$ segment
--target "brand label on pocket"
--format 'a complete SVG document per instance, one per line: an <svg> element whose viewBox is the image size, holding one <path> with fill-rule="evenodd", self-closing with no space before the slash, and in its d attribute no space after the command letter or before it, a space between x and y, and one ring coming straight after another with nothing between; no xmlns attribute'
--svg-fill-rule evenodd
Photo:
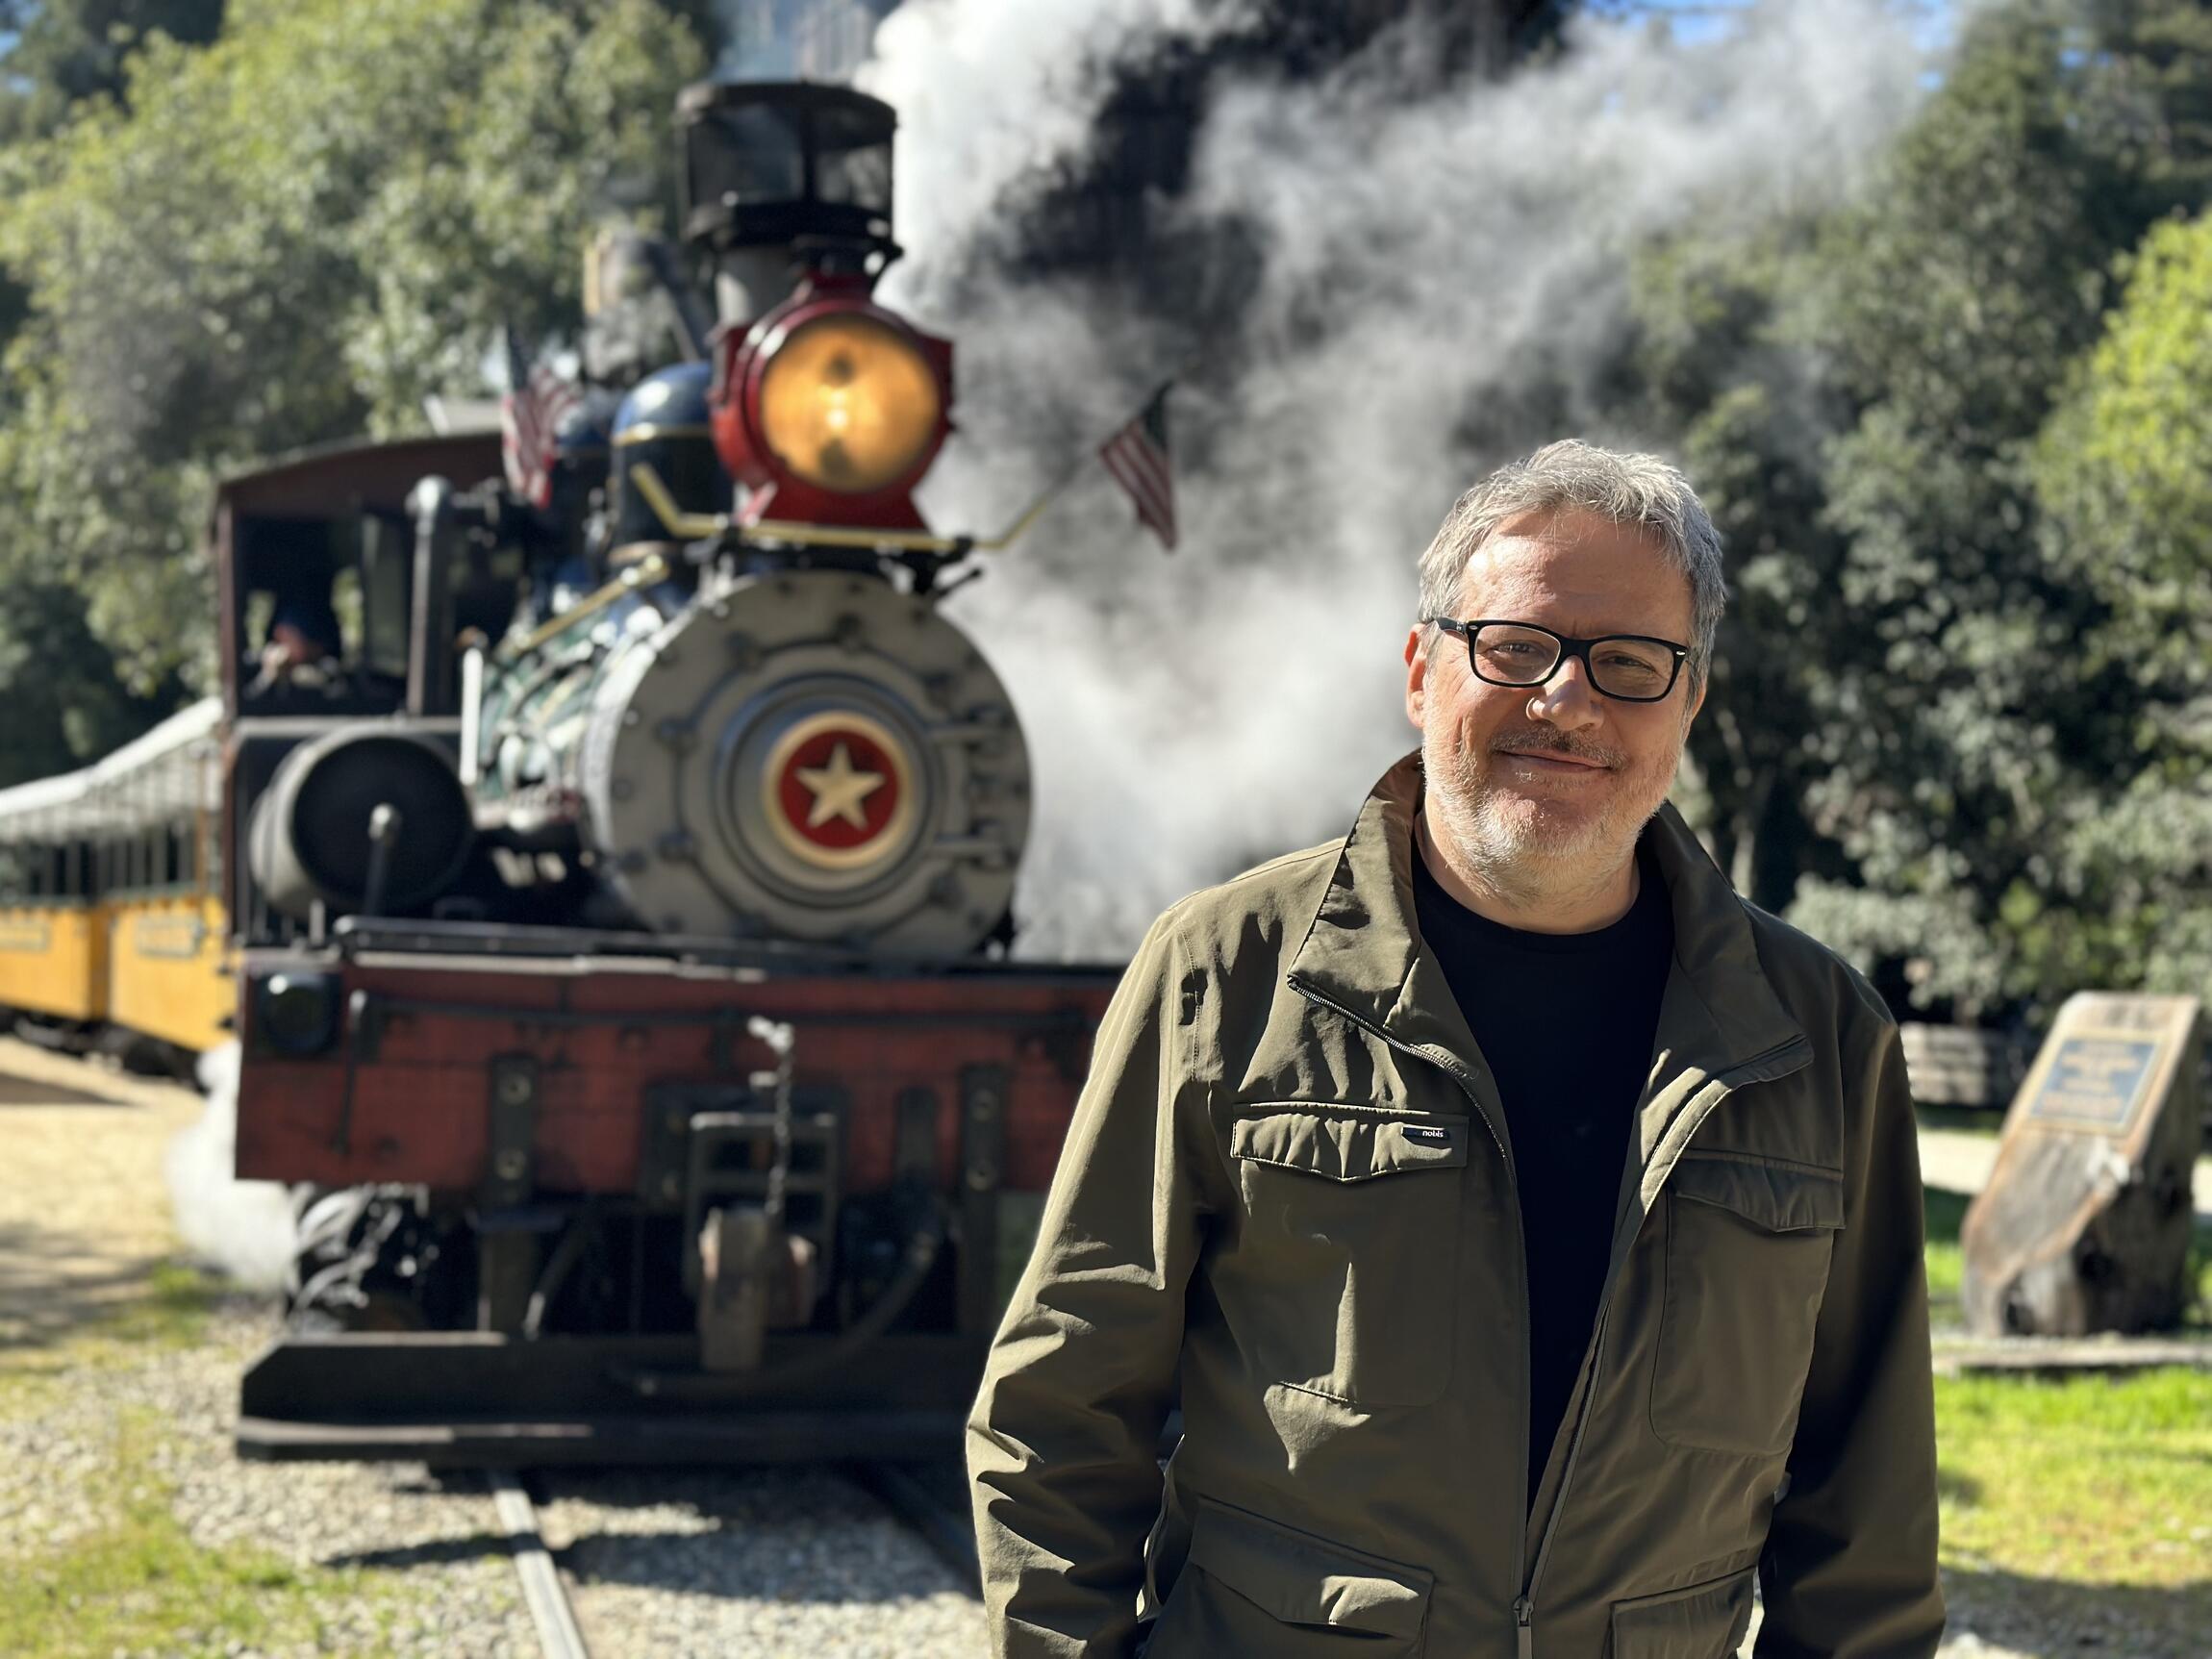
<svg viewBox="0 0 2212 1659"><path fill-rule="evenodd" d="M1452 1144L1452 1132L1449 1128L1410 1125L1402 1125L1400 1132L1404 1140L1416 1145L1448 1147Z"/></svg>

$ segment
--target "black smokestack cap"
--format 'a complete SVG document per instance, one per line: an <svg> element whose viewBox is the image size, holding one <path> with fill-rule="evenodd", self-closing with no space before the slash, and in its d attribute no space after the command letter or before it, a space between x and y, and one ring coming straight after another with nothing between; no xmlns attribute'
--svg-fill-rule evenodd
<svg viewBox="0 0 2212 1659"><path fill-rule="evenodd" d="M892 232L892 143L897 117L889 104L850 88L803 82L709 83L689 87L678 97L678 124L683 134L684 238L719 257L749 249L794 248L800 243L849 244L862 251L895 252Z"/></svg>

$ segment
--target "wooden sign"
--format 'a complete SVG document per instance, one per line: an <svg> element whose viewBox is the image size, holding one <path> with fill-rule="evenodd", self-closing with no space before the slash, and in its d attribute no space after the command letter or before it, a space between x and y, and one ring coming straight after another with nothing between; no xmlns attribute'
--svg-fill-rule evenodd
<svg viewBox="0 0 2212 1659"><path fill-rule="evenodd" d="M2187 1301L2186 1260L2192 1219L2191 1172L2201 1137L2199 1093L2200 1006L2191 997L2080 993L2067 1002L2009 1110L1991 1180L1970 1208L1962 1231L1964 1317L1974 1334L2083 1335L2096 1331L2139 1331L2170 1325Z"/></svg>

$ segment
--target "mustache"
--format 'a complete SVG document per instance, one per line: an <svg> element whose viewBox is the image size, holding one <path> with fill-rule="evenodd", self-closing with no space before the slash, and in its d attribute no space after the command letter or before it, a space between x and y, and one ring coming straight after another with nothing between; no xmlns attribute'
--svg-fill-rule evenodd
<svg viewBox="0 0 2212 1659"><path fill-rule="evenodd" d="M1619 768L1626 758L1618 750L1567 734L1509 734L1496 737L1490 745L1493 753L1546 751L1590 761L1608 767Z"/></svg>

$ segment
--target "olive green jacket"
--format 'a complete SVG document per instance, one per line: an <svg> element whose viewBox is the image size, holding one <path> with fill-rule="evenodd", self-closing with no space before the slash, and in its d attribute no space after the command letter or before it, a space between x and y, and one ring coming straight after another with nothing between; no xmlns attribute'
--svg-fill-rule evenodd
<svg viewBox="0 0 2212 1659"><path fill-rule="evenodd" d="M1509 1144L1494 1084L1438 964L1420 944L1410 897L1418 756L1384 776L1346 840L1284 858L1174 906L1147 935L1104 1021L1031 1261L1006 1314L969 1427L969 1462L993 1652L1018 1657L1130 1655L1153 1615L1147 1658L1721 1659L1741 1642L1760 1573L1763 1655L1931 1655L1942 1629L1930 1368L1915 1129L1896 1026L1868 986L1825 948L1739 898L1670 806L1651 825L1674 911L1675 949L1629 1154L1602 1311L1531 1515L1524 1504L1528 1371L1523 1248ZM1156 1455L1164 1419L1179 1402L1185 1433L1163 1476Z"/></svg>

